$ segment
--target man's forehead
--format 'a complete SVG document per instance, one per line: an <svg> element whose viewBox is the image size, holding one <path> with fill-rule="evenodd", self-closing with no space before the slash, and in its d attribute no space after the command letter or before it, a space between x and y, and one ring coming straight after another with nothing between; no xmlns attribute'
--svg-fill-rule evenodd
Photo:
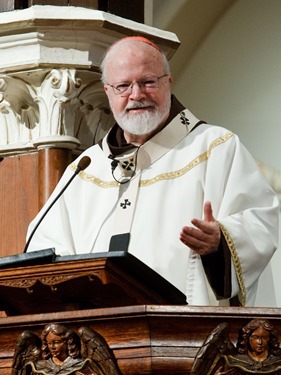
<svg viewBox="0 0 281 375"><path fill-rule="evenodd" d="M159 66L162 60L158 53L151 50L151 47L145 47L140 49L138 45L130 43L129 41L130 45L126 44L128 43L119 46L108 56L107 63L107 72L114 71L117 69L136 70L145 70L146 68L150 69L152 67Z"/></svg>

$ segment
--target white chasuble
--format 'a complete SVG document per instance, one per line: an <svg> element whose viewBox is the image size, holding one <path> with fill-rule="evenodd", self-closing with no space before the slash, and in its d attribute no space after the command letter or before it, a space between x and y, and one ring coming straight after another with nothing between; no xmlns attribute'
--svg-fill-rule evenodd
<svg viewBox="0 0 281 375"><path fill-rule="evenodd" d="M242 305L253 305L259 276L268 263L277 246L278 228L278 199L259 170L255 162L236 135L221 127L204 124L196 125L199 121L187 109L177 115L164 129L143 145L119 157L116 168L112 171L110 152L105 137L102 150L99 145L95 145L86 150L66 171L49 200L50 203L72 175L78 160L87 154L91 159L89 167L78 175L43 220L30 243L29 251L54 247L57 254L62 255L103 252L108 251L111 237L116 234L130 232L128 251L157 272L186 294L188 303L194 305L209 305L218 304L205 276L201 258L182 243L178 238L182 227L190 224L193 218L203 219L203 207L206 200L211 202L214 216L219 223L231 253L232 265L232 296L238 295ZM44 207L30 225L28 236L45 210Z"/></svg>

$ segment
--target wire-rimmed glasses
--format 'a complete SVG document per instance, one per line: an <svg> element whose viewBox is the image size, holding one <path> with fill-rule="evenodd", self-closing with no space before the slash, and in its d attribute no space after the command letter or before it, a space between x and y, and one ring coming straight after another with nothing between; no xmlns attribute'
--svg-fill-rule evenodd
<svg viewBox="0 0 281 375"><path fill-rule="evenodd" d="M161 75L163 76L147 76L135 81L131 82L127 81L115 83L116 84L111 84L107 83L113 90L114 94L119 95L130 95L132 91L133 86L137 83L142 90L145 91L149 91L150 89L154 89L158 87L159 85L159 80L164 77L169 76L166 74Z"/></svg>

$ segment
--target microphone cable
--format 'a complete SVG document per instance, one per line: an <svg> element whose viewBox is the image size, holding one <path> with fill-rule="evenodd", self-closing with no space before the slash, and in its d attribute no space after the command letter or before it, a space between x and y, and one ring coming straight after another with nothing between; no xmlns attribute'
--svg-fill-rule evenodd
<svg viewBox="0 0 281 375"><path fill-rule="evenodd" d="M134 176L136 172L138 154L140 146L138 146L136 151L135 158L134 169L131 176L127 177L127 179L121 181L116 178L114 174L116 168L120 162L120 161L114 158L112 154L109 155L108 158L112 159L111 166L111 170L113 179L118 183L121 184L129 183ZM126 176L125 177L126 179Z"/></svg>

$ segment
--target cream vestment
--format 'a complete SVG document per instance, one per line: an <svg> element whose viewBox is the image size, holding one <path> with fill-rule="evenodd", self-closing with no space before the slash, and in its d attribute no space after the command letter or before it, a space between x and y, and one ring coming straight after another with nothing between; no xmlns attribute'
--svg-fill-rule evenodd
<svg viewBox="0 0 281 375"><path fill-rule="evenodd" d="M278 200L253 160L236 135L221 127L204 124L197 126L198 120L187 109L179 113L164 129L143 145L118 158L117 166L112 175L110 152L106 142L107 136L103 141L103 150L99 145L95 145L86 150L65 172L49 201L53 200L72 175L80 158L87 154L91 159L91 164L73 180L71 184L46 216L38 228L30 244L28 251L54 247L57 254L64 255L108 251L110 240L113 234L131 232L128 251L159 273L179 289L186 294L188 303L195 305L208 305L217 304L206 277L200 257L179 241L179 234L182 227L190 224L192 218L203 218L203 206L206 201L212 202L213 214L219 223L231 255L231 284L232 296L238 295L241 305L253 305L259 276L268 263L277 246L278 228ZM30 225L27 238L45 209L44 207ZM129 182L120 185L116 180L121 181L124 175L128 176Z"/></svg>

